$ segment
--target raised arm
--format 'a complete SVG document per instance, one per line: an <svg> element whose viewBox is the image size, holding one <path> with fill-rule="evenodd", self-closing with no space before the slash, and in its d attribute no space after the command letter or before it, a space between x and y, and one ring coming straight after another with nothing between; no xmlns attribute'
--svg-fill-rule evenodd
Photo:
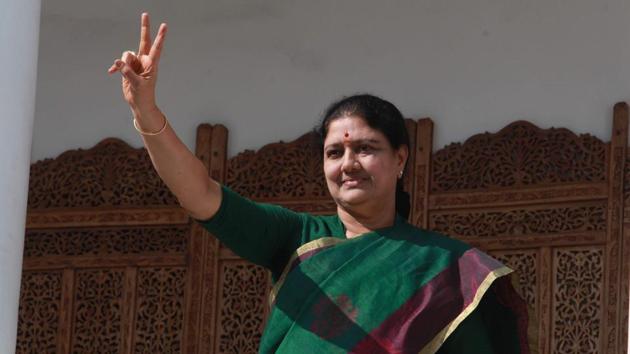
<svg viewBox="0 0 630 354"><path fill-rule="evenodd" d="M141 17L141 32L138 52L125 51L107 71L111 74L120 71L122 78L122 90L124 98L130 106L137 129L143 132L142 137L154 167L161 178L178 200L180 204L194 218L204 220L214 215L219 208L221 201L221 190L219 184L210 178L204 165L180 140L155 102L155 91L159 62L167 30L166 24L162 23L152 44L151 40L149 18L148 14L143 13Z"/></svg>

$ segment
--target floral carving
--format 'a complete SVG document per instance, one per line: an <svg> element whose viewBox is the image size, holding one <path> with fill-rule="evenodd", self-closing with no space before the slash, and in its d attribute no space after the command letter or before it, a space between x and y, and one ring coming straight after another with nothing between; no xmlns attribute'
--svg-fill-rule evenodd
<svg viewBox="0 0 630 354"><path fill-rule="evenodd" d="M143 268L138 271L136 320L135 333L135 352L148 353L178 353L182 351L182 339L184 304L185 276L186 268Z"/></svg>
<svg viewBox="0 0 630 354"><path fill-rule="evenodd" d="M566 232L601 231L606 230L606 205L579 206L568 206L560 208L532 210L528 209L520 209L496 211L433 213L430 217L430 228L448 235L459 237L489 237L516 236L536 234L550 234Z"/></svg>
<svg viewBox="0 0 630 354"><path fill-rule="evenodd" d="M24 257L61 256L98 255L133 254L156 253L182 253L186 252L187 236L190 226L172 227L103 228L36 230L27 230L26 235L24 253Z"/></svg>
<svg viewBox="0 0 630 354"><path fill-rule="evenodd" d="M320 152L317 134L309 133L290 143L279 142L267 145L256 152L252 151L246 151L228 160L226 184L235 191L240 194L256 200L285 199L325 199L329 197L323 174L322 159L322 153Z"/></svg>
<svg viewBox="0 0 630 354"><path fill-rule="evenodd" d="M218 333L219 347L219 353L257 353L262 333L266 301L268 272L264 268L240 261L223 261L222 266L222 277L220 281L221 287L219 288L221 300L220 311L220 324Z"/></svg>
<svg viewBox="0 0 630 354"><path fill-rule="evenodd" d="M121 320L123 304L123 286L124 270L82 270L76 272L75 306L73 322L74 326L71 352L76 353L119 353L121 344Z"/></svg>
<svg viewBox="0 0 630 354"><path fill-rule="evenodd" d="M554 278L555 285L553 298L552 329L553 334L551 352L576 354L599 353L600 337L602 333L602 311L601 304L603 295L604 269L603 249L559 249L555 251L555 273Z"/></svg>
<svg viewBox="0 0 630 354"><path fill-rule="evenodd" d="M578 136L566 129L559 128L541 129L526 121L516 121L494 134L489 133L479 134L471 137L463 143L454 143L434 153L432 160L431 191L436 192L457 191L509 187L521 187L537 185L577 182L602 182L606 180L606 161L607 145L595 137L587 134Z"/></svg>
<svg viewBox="0 0 630 354"><path fill-rule="evenodd" d="M16 353L57 353L57 340L59 320L59 314L61 303L62 271L52 271L50 272L24 272L22 278L20 297Z"/></svg>
<svg viewBox="0 0 630 354"><path fill-rule="evenodd" d="M67 151L56 158L41 160L31 165L29 185L28 207L32 209L72 207L73 208L111 206L178 205L177 200L163 183L153 168L145 148L135 149L118 139L110 138L104 140L89 150L80 149Z"/></svg>

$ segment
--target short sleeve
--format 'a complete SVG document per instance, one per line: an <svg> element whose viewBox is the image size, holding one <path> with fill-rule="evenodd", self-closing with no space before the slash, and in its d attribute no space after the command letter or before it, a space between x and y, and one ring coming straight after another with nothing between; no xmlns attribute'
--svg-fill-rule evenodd
<svg viewBox="0 0 630 354"><path fill-rule="evenodd" d="M277 205L255 202L241 196L222 185L222 200L219 209L215 215L207 220L195 220L216 237L236 254L249 261L269 269L275 274L280 274L291 254L299 245L305 216Z"/></svg>

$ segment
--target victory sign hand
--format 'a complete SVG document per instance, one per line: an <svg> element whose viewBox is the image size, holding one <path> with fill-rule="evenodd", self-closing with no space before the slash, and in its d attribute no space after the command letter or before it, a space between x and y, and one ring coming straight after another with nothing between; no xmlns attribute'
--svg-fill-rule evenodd
<svg viewBox="0 0 630 354"><path fill-rule="evenodd" d="M155 90L158 70L158 66L165 37L167 31L167 27L165 23L161 24L156 37L152 44L150 32L149 17L148 13L143 13L141 17L141 30L139 48L137 53L130 51L124 51L120 59L116 59L113 65L109 68L108 72L112 74L119 70L122 76L122 87L123 95L134 113L138 113L157 108L155 101Z"/></svg>

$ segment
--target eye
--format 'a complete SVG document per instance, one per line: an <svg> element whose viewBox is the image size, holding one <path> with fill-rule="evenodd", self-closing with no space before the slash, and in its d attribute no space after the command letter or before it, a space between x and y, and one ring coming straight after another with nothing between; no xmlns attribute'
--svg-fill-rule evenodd
<svg viewBox="0 0 630 354"><path fill-rule="evenodd" d="M373 151L374 149L373 150L372 146L365 144L358 146L358 152L363 153L368 153Z"/></svg>
<svg viewBox="0 0 630 354"><path fill-rule="evenodd" d="M326 151L326 157L330 159L332 159L339 158L341 155L341 151L337 149L330 149Z"/></svg>

